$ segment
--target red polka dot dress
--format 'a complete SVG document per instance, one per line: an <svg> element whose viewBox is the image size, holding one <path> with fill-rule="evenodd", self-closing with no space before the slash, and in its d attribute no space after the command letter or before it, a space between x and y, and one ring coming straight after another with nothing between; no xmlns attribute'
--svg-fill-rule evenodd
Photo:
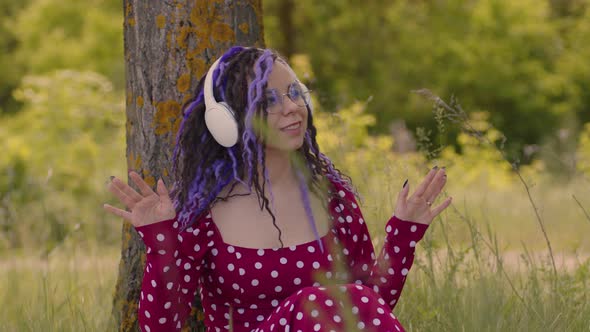
<svg viewBox="0 0 590 332"><path fill-rule="evenodd" d="M386 223L386 237L382 251L376 257L367 226L353 194L337 183L332 183L335 194L328 204L332 221L331 230L320 239L322 246L316 240L284 248L253 249L230 245L224 242L209 213L205 213L189 228L179 233L176 218L136 228L146 245L147 254L138 312L140 329L146 332L179 330L190 313L191 304L198 291L201 297L207 331L263 332L278 331L405 331L392 312L413 262L415 246L425 233L427 225L401 220L394 216Z"/></svg>

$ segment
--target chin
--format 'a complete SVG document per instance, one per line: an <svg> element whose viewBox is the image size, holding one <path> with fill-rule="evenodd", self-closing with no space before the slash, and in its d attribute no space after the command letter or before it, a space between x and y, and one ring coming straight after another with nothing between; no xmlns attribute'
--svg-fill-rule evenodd
<svg viewBox="0 0 590 332"><path fill-rule="evenodd" d="M294 152L298 150L302 147L304 142L303 138L302 138L298 140L297 141L293 140L286 142L285 143L280 145L267 143L266 145L267 149L278 151L287 152Z"/></svg>

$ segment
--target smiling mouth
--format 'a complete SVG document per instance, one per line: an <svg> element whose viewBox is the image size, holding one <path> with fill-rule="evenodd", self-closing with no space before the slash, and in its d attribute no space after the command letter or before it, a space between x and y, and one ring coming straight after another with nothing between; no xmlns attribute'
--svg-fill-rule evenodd
<svg viewBox="0 0 590 332"><path fill-rule="evenodd" d="M286 127L280 129L283 130L290 130L299 129L301 126L301 121L297 122Z"/></svg>

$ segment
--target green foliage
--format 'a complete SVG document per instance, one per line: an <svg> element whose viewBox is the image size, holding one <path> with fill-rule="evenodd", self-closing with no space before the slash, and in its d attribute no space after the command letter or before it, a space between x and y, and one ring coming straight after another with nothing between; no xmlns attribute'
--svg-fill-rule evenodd
<svg viewBox="0 0 590 332"><path fill-rule="evenodd" d="M544 137L559 128L563 119L572 114L588 121L588 89L583 87L590 86L590 69L586 61L590 51L589 43L583 41L588 35L589 10L588 1L581 1L575 16L555 16L547 1L448 0L444 1L371 1L359 5L350 1L330 0L322 1L300 0L294 11L297 50L309 54L317 79L318 99L331 111L360 99L374 98L366 110L377 117L372 132L386 133L392 120L402 118L408 122L410 128L424 127L433 134L436 126L429 103L410 91L427 87L442 97L458 96L464 108L476 112L489 111L491 123L509 138L506 148L509 155L519 157L525 145L542 143ZM268 18L267 34L270 45L281 45L281 36L276 32L281 22ZM446 142L456 142L458 131L450 127ZM279 0L275 0L266 6L274 15Z"/></svg>
<svg viewBox="0 0 590 332"><path fill-rule="evenodd" d="M0 13L0 51L0 72L4 73L0 79L0 109L16 110L14 100L10 98L11 92L19 83L20 78L27 74L40 74L50 72L56 69L70 69L95 71L107 77L119 88L124 87L123 26L122 6L120 1L110 0L75 1L35 0L25 1L0 1L0 9L7 8Z"/></svg>
<svg viewBox="0 0 590 332"><path fill-rule="evenodd" d="M11 95L13 89L17 86L22 75L23 68L15 64L14 53L18 46L18 41L17 37L11 29L9 18L14 16L21 8L27 5L28 1L0 0L0 73L3 73L0 77L0 114L10 112L14 112L18 109L18 105Z"/></svg>
<svg viewBox="0 0 590 332"><path fill-rule="evenodd" d="M0 158L0 168L9 170L0 174L0 190L13 207L3 226L9 230L3 239L22 246L25 239L32 242L47 241L48 247L63 240L68 232L81 225L94 227L98 224L96 218L84 219L96 214L101 208L100 200L105 198L105 184L109 175L119 174L125 170L124 112L121 94L114 91L111 83L101 75L90 72L79 72L68 70L42 76L28 76L23 79L22 85L15 93L16 98L24 104L23 110L17 114L0 119L1 123L0 139L5 147ZM35 234L26 234L28 226L33 228ZM0 247L8 245L0 240Z"/></svg>

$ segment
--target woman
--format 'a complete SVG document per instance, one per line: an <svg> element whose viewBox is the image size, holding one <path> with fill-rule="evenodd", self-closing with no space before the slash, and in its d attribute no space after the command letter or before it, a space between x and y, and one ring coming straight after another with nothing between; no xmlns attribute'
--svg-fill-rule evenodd
<svg viewBox="0 0 590 332"><path fill-rule="evenodd" d="M129 176L139 188L137 192L119 179L114 179L108 187L131 211L125 211L105 204L105 209L130 221L146 244L147 257L139 305L139 326L144 331L168 331L181 328L189 314L197 290L201 297L207 331L404 331L392 312L413 262L414 248L433 219L451 203L450 197L437 207L431 206L447 181L444 169L433 168L411 196L407 179L399 194L395 213L384 226L387 234L383 249L377 257L349 179L342 175L318 148L309 95L285 60L269 49L233 47L218 60L201 80L192 99L186 106L174 153L173 163L176 181L170 194L160 179L155 193L134 171Z"/></svg>

